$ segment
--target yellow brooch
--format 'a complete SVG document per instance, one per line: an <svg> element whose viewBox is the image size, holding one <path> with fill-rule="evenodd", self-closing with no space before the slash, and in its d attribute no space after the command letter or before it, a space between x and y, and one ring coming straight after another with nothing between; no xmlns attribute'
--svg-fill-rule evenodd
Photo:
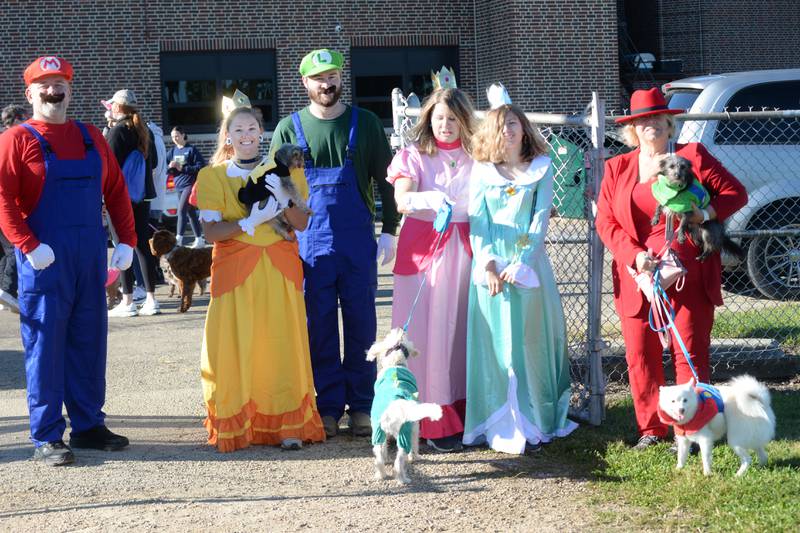
<svg viewBox="0 0 800 533"><path fill-rule="evenodd" d="M521 249L530 246L530 239L528 234L527 233L525 234L521 234L517 240L516 243L516 247Z"/></svg>
<svg viewBox="0 0 800 533"><path fill-rule="evenodd" d="M506 193L510 196L512 196L516 194L517 193L517 189L512 185L509 185L505 190Z"/></svg>

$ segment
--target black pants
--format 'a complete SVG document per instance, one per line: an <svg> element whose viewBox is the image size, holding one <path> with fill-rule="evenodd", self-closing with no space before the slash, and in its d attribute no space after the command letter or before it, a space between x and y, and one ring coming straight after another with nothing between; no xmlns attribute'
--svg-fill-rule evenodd
<svg viewBox="0 0 800 533"><path fill-rule="evenodd" d="M183 237L187 216L196 239L203 235L196 208L188 202L192 187L190 186L178 190L178 195L179 199L177 213L177 222L176 235Z"/></svg>
<svg viewBox="0 0 800 533"><path fill-rule="evenodd" d="M149 247L149 240L152 235L152 230L149 224L150 202L147 201L136 203L132 203L133 214L134 218L135 230L137 237L137 245L135 249L141 269L144 286L147 292L154 292L156 279L156 259L152 254ZM134 275L133 267L124 272L122 279L122 288L123 294L129 294L133 293Z"/></svg>
<svg viewBox="0 0 800 533"><path fill-rule="evenodd" d="M17 268L15 254L15 248L5 236L0 231L0 245L2 248L2 256L0 256L0 289L16 298L18 295L18 289Z"/></svg>

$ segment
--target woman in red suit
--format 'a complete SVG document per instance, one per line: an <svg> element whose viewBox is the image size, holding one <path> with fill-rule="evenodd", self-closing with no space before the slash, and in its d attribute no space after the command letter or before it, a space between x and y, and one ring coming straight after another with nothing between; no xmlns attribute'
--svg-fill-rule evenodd
<svg viewBox="0 0 800 533"><path fill-rule="evenodd" d="M600 238L613 255L612 270L615 306L621 320L631 389L640 438L634 448L642 450L665 439L668 426L659 421L657 410L659 386L665 384L662 360L662 346L656 332L650 330L648 318L649 303L639 290L627 267L640 271L653 271L657 263L655 256L665 244L665 220L663 214L656 227L650 224L657 205L650 187L657 177L660 161L668 152L670 139L675 130L673 115L683 111L670 109L658 88L633 92L630 114L615 121L624 124L623 133L627 143L636 149L607 161L599 199L596 226ZM722 305L720 254L716 253L698 263L699 249L689 238L683 245L674 240L671 246L687 271L682 290L668 289L667 293L675 310L675 323L688 350L701 381L708 383L710 379L709 348L715 306ZM696 207L688 216L695 224L711 219L724 220L746 204L747 196L744 186L698 142L675 146L675 153L689 160L695 173L711 196L710 206L702 210ZM687 383L693 374L683 355L676 356L672 348L677 383ZM673 335L672 347L678 346Z"/></svg>

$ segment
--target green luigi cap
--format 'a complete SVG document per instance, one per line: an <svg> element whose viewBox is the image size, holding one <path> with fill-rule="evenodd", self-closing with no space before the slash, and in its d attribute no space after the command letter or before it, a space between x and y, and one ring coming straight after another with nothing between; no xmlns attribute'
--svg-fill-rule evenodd
<svg viewBox="0 0 800 533"><path fill-rule="evenodd" d="M300 63L299 72L303 77L310 77L330 70L343 68L344 60L344 55L333 50L325 49L318 49L307 54Z"/></svg>

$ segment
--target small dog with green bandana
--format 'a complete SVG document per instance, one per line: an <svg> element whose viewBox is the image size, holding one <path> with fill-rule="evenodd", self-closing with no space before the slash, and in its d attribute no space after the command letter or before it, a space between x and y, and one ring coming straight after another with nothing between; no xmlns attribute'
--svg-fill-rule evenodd
<svg viewBox="0 0 800 533"><path fill-rule="evenodd" d="M652 193L658 204L651 222L653 226L658 224L661 214L673 214L679 218L680 222L677 232L677 239L680 244L685 243L687 231L693 242L702 250L697 260L702 261L715 252L722 250L742 261L745 254L741 247L727 236L723 225L718 220L707 220L699 224L690 222L688 215L693 212L693 206L703 210L710 204L710 194L693 172L690 162L685 158L672 154L661 159L659 176L652 186Z"/></svg>

